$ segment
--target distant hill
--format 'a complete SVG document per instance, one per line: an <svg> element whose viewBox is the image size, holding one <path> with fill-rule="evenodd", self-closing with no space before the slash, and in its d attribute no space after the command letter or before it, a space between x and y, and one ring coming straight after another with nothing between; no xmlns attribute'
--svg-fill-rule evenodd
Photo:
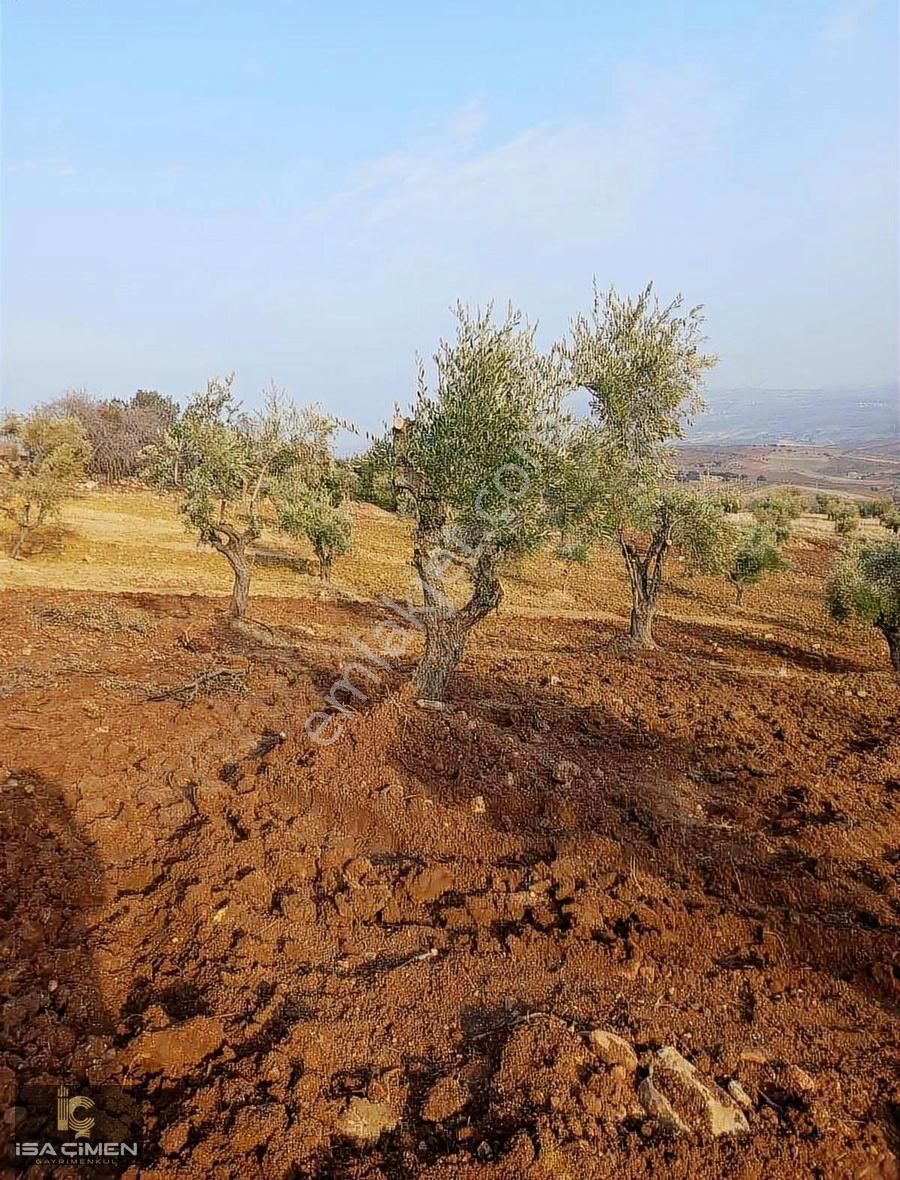
<svg viewBox="0 0 900 1180"><path fill-rule="evenodd" d="M897 385L860 389L777 390L755 389L709 390L706 396L708 408L687 432L687 440L696 443L728 443L737 444L791 442L823 445L857 443L869 440L900 438Z"/></svg>

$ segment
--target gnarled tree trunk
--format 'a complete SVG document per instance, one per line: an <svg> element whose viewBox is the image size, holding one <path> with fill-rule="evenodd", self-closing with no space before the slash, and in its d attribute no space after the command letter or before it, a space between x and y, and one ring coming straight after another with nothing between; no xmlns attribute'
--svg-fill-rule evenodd
<svg viewBox="0 0 900 1180"><path fill-rule="evenodd" d="M632 591L632 606L629 631L630 640L637 646L650 649L655 647L652 631L662 581L665 559L671 543L672 525L665 516L658 529L653 534L646 552L642 554L623 534L619 533L619 542L626 566Z"/></svg>
<svg viewBox="0 0 900 1180"><path fill-rule="evenodd" d="M226 558L232 569L234 581L228 615L231 620L241 620L245 616L249 595L251 576L251 565L246 553L246 545L257 538L258 532L251 528L242 532L223 522L217 522L208 532L206 538L212 546Z"/></svg>
<svg viewBox="0 0 900 1180"><path fill-rule="evenodd" d="M224 549L224 554L232 567L234 578L231 601L229 609L229 617L233 619L243 619L245 614L249 595L251 572L242 544L240 548L229 546Z"/></svg>
<svg viewBox="0 0 900 1180"><path fill-rule="evenodd" d="M331 570L334 558L334 553L326 546L318 545L314 547L319 565L319 576L322 581L330 582Z"/></svg>
<svg viewBox="0 0 900 1180"><path fill-rule="evenodd" d="M420 536L415 543L414 564L419 574L424 596L423 624L425 631L425 650L413 677L413 685L419 697L427 700L442 701L450 677L462 658L470 631L488 614L499 606L502 596L502 587L497 576L494 555L488 552L480 554L470 572L473 590L470 600L462 607L456 607L446 592L444 571L447 555L440 547Z"/></svg>

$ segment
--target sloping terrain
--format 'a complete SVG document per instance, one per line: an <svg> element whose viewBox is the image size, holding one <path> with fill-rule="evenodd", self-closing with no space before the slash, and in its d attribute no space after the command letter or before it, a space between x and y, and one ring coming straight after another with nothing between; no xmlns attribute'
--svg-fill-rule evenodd
<svg viewBox="0 0 900 1180"><path fill-rule="evenodd" d="M551 561L525 563L510 579L507 602L474 639L443 712L419 708L403 687L416 649L374 678L355 674L365 694L332 746L316 748L302 732L347 660L357 660L391 612L376 596L407 593L402 528L368 508L357 523L358 554L338 571L343 586L324 596L304 577L263 570L251 611L272 630L238 637L223 626L220 599L159 589L105 594L67 587L79 572L62 551L11 571L30 586L0 592L0 895L4 965L0 1080L8 1090L25 1079L123 1081L146 1102L146 1156L140 1175L496 1179L503 1177L895 1177L900 1095L895 1068L900 896L900 694L877 638L830 623L819 604L833 539L802 536L791 545L793 571L733 610L726 587L702 578L674 583L658 626L660 651L636 654L624 643L624 589L613 558L567 576ZM648 1083L663 1089L667 1046L695 1065L703 1088L667 1091L690 1129L680 1134L648 1111ZM716 1137L701 1093L738 1110L747 1132ZM185 577L154 559L128 576ZM109 552L93 536L87 572Z"/></svg>

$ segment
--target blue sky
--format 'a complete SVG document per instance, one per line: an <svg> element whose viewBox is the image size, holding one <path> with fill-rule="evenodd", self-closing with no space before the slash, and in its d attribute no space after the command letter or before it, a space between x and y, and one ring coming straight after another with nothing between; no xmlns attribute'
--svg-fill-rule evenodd
<svg viewBox="0 0 900 1180"><path fill-rule="evenodd" d="M415 351L427 354L452 327L451 303L514 300L553 338L590 299L592 277L630 291L653 279L660 291L706 304L711 344L723 357L712 385L790 387L878 384L894 380L897 366L897 17L888 0L601 2L303 3L284 0L2 0L2 387L4 403L21 407L78 386L106 396L151 387L183 398L212 374L237 370L240 396L251 405L271 379L372 429L413 392Z"/></svg>

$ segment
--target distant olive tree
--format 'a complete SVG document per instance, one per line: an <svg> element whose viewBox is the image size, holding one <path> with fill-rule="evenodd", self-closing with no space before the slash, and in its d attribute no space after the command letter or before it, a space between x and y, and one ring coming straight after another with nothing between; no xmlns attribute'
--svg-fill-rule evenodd
<svg viewBox="0 0 900 1180"><path fill-rule="evenodd" d="M767 494L753 501L750 506L751 512L758 523L773 530L778 544L784 544L790 537L792 523L801 516L804 508L802 497L791 488Z"/></svg>
<svg viewBox="0 0 900 1180"><path fill-rule="evenodd" d="M813 511L818 514L823 515L827 515L829 507L834 497L828 493L819 491L815 495L813 502Z"/></svg>
<svg viewBox="0 0 900 1180"><path fill-rule="evenodd" d="M436 378L433 390L427 385L424 366L420 365L417 397L409 418L397 417L393 431L395 488L413 516L413 562L422 590L421 624L425 637L424 653L412 681L420 697L440 701L473 628L499 606L502 596L501 572L506 562L545 543L553 532L546 492L558 454L565 372L558 350L542 353L535 343L534 331L513 308L499 324L493 320L492 308L472 313L461 305L456 308L457 328L455 341L441 341L434 358Z"/></svg>
<svg viewBox="0 0 900 1180"><path fill-rule="evenodd" d="M900 507L893 506L881 513L879 520L883 526L895 534L900 533Z"/></svg>
<svg viewBox="0 0 900 1180"><path fill-rule="evenodd" d="M839 557L827 586L826 595L827 605L832 616L840 621L853 620L873 626L883 634L888 646L892 667L900 674L900 541L881 541L849 545Z"/></svg>
<svg viewBox="0 0 900 1180"><path fill-rule="evenodd" d="M875 498L861 501L858 505L859 514L861 518L877 519L890 510L893 506L891 501L886 498Z"/></svg>
<svg viewBox="0 0 900 1180"><path fill-rule="evenodd" d="M760 585L769 574L787 570L790 566L783 554L774 529L765 525L742 531L738 539L732 563L727 575L736 592L736 602L740 604L747 587Z"/></svg>
<svg viewBox="0 0 900 1180"><path fill-rule="evenodd" d="M639 647L654 648L653 625L664 586L668 559L674 552L680 558L686 573L723 574L731 567L737 532L726 520L718 504L698 494L682 491L648 489L648 495L630 495L624 517L618 519L617 534L632 592L632 607L629 628L630 639Z"/></svg>
<svg viewBox="0 0 900 1180"><path fill-rule="evenodd" d="M702 405L701 392L704 372L715 364L717 357L703 351L702 309L697 306L682 315L680 297L667 304L660 303L649 286L635 298L621 296L612 288L604 292L595 286L592 314L574 319L568 349L573 383L588 390L604 451L604 466L609 484L605 509L619 545L631 586L632 606L629 631L632 641L642 647L654 647L652 628L662 586L666 559L674 544L680 546L696 568L717 568L723 563L727 534L721 509L709 499L670 490L674 474L671 444L683 436L684 425Z"/></svg>
<svg viewBox="0 0 900 1180"><path fill-rule="evenodd" d="M43 410L36 410L27 415L9 415L0 427L0 509L15 525L16 531L10 550L10 557L19 558L24 545L34 531L58 514L64 501L72 494L75 484L85 476L85 466L90 456L90 448L82 426L76 419L55 416Z"/></svg>
<svg viewBox="0 0 900 1180"><path fill-rule="evenodd" d="M560 444L555 462L549 471L545 492L549 522L558 537L553 555L569 565L584 565L589 561L596 541L607 538L611 534L609 483L606 467L604 442L594 422L574 421L565 425L560 434Z"/></svg>
<svg viewBox="0 0 900 1180"><path fill-rule="evenodd" d="M737 514L742 510L743 502L740 494L735 491L729 490L721 490L715 492L711 497L721 508L724 513L731 515Z"/></svg>
<svg viewBox="0 0 900 1180"><path fill-rule="evenodd" d="M364 453L353 460L352 465L356 477L354 491L356 499L373 504L388 511L397 511L397 497L394 485L394 447L392 435L388 433L375 439Z"/></svg>
<svg viewBox="0 0 900 1180"><path fill-rule="evenodd" d="M277 511L277 522L280 529L289 535L305 537L311 545L318 561L320 579L330 581L334 560L349 553L351 549L352 526L350 518L342 507L346 483L335 469L321 468L317 474L301 468L293 471L276 486L273 496Z"/></svg>
<svg viewBox="0 0 900 1180"><path fill-rule="evenodd" d="M834 524L836 533L841 536L848 536L855 532L859 525L860 514L857 505L851 501L841 500L832 502L829 506L827 516Z"/></svg>
<svg viewBox="0 0 900 1180"><path fill-rule="evenodd" d="M182 498L180 509L189 527L228 561L234 578L229 613L234 621L245 616L251 580L252 558L248 548L259 538L267 518L274 522L300 511L300 499L307 496L311 485L318 485L331 464L330 439L339 423L312 407L298 409L274 388L267 392L263 410L254 416L244 413L233 398L233 375L209 380L206 390L195 394L178 422L149 454L148 478L159 487L170 488L175 484L173 455L181 456L180 487Z"/></svg>

